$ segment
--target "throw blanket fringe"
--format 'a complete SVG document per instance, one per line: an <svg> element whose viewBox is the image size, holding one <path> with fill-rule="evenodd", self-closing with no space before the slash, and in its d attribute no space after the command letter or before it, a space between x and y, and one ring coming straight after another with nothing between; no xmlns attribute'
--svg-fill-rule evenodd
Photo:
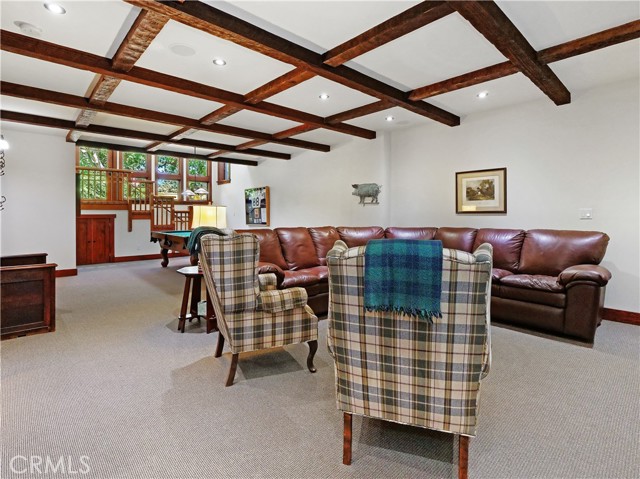
<svg viewBox="0 0 640 479"><path fill-rule="evenodd" d="M390 312L409 315L426 320L432 324L434 318L441 318L440 300L442 288L442 243L438 241L412 240L373 240L368 242L365 254L364 289L364 305L367 312Z"/></svg>

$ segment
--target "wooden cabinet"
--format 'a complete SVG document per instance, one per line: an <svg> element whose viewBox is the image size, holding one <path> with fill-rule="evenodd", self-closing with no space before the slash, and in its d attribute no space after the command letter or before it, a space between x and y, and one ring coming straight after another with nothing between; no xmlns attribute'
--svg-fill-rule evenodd
<svg viewBox="0 0 640 479"><path fill-rule="evenodd" d="M10 256L1 258L0 265L0 323L1 339L6 339L24 335L45 332L51 332L55 330L55 272L56 264L46 264L46 254L42 254Z"/></svg>
<svg viewBox="0 0 640 479"><path fill-rule="evenodd" d="M82 215L77 217L76 224L76 261L77 265L82 265L112 262L114 255L114 223L115 215Z"/></svg>

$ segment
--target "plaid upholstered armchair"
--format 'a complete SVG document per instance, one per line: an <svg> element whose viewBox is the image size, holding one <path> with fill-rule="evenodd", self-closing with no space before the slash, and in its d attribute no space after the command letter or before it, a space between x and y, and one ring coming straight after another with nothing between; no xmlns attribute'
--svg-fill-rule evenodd
<svg viewBox="0 0 640 479"><path fill-rule="evenodd" d="M484 243L472 254L446 248L442 250L440 305L441 318L433 317L431 322L422 317L384 311L371 311L365 307L365 251L371 244L350 249L339 240L327 255L330 289L328 345L335 362L337 408L343 411L344 423L343 464L351 464L351 427L353 414L442 431L459 435L458 476L463 479L467 476L468 438L475 435L480 381L488 372L490 361L489 301L492 260L492 246Z"/></svg>
<svg viewBox="0 0 640 479"><path fill-rule="evenodd" d="M226 339L233 355L225 386L233 385L239 353L276 347L308 341L309 351L306 364L310 372L316 372L313 361L317 348L317 318L307 303L307 292L302 288L276 289L276 276L272 274L258 274L259 243L256 237L250 234L228 236L206 235L202 237L199 257L208 291L212 301L220 332L214 356L220 357Z"/></svg>

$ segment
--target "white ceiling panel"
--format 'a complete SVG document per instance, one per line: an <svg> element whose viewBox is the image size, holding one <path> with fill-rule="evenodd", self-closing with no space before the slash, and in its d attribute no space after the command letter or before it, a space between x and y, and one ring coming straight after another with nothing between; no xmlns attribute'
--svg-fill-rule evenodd
<svg viewBox="0 0 640 479"><path fill-rule="evenodd" d="M310 79L269 98L265 101L278 104L324 117L377 101L377 98L370 96L321 77L314 77ZM320 100L319 95L324 92L330 96L327 100Z"/></svg>
<svg viewBox="0 0 640 479"><path fill-rule="evenodd" d="M420 2L402 0L386 1L249 1L242 0L238 1L222 2L212 1L206 2L237 16L243 11L250 14L248 18L261 27L297 43L304 43L307 47L320 52L333 48L388 19L415 5Z"/></svg>
<svg viewBox="0 0 640 479"><path fill-rule="evenodd" d="M458 14L451 14L422 28L367 53L350 62L364 67L369 70L403 85L408 89L413 89L491 65L505 61L505 57L489 42Z"/></svg>
<svg viewBox="0 0 640 479"><path fill-rule="evenodd" d="M500 0L496 2L533 47L538 50L550 47L629 22L638 19L640 15L640 2L636 1L526 1Z"/></svg>
<svg viewBox="0 0 640 479"><path fill-rule="evenodd" d="M145 148L149 143L148 141L117 137L112 136L108 135L101 135L99 134L82 132L79 140L98 142L105 143L110 143L118 145L123 145L141 148Z"/></svg>
<svg viewBox="0 0 640 479"><path fill-rule="evenodd" d="M5 121L0 121L0 127L7 140L11 143L11 138L10 134L11 130L23 131L29 133L50 135L65 138L68 132L69 131L61 129L37 126L26 124L16 123Z"/></svg>
<svg viewBox="0 0 640 479"><path fill-rule="evenodd" d="M0 97L0 105L2 110L42 116L51 118L75 121L79 113L79 109L65 107L51 104L7 96L4 95Z"/></svg>
<svg viewBox="0 0 640 479"><path fill-rule="evenodd" d="M132 118L102 113L97 113L92 123L98 125L114 127L159 134L163 135L167 135L175 131L181 127L178 126L153 122Z"/></svg>
<svg viewBox="0 0 640 479"><path fill-rule="evenodd" d="M226 135L205 131L200 130L188 136L188 138L196 140L212 142L221 143L231 145L237 145L245 142L249 139L239 137Z"/></svg>
<svg viewBox="0 0 640 479"><path fill-rule="evenodd" d="M151 45L135 65L200 83L214 86L221 89L244 94L293 69L291 65L283 63L237 45L192 28L185 26L171 20L161 31ZM193 56L180 56L172 53L171 45L185 45L196 51ZM213 64L214 58L221 58L227 61L227 65L220 67Z"/></svg>
<svg viewBox="0 0 640 479"><path fill-rule="evenodd" d="M323 144L334 146L349 140L349 136L326 129L317 129L294 136L291 138Z"/></svg>
<svg viewBox="0 0 640 479"><path fill-rule="evenodd" d="M26 22L40 29L41 33L37 38L45 41L59 44L105 57L111 57L115 50L112 46L119 44L140 10L124 2L114 1L71 1L63 2L67 13L63 15L54 15L44 8L44 1L9 1L3 0L0 4L0 23L3 29L17 33L23 33L13 22Z"/></svg>
<svg viewBox="0 0 640 479"><path fill-rule="evenodd" d="M291 128L299 125L299 123L246 110L243 110L222 120L218 123L226 125L239 127L271 134Z"/></svg>
<svg viewBox="0 0 640 479"><path fill-rule="evenodd" d="M10 82L79 96L85 96L96 75L90 72L34 59L19 55L2 51L0 55L0 68L2 81Z"/></svg>
<svg viewBox="0 0 640 479"><path fill-rule="evenodd" d="M373 113L347 122L356 125L365 128L377 131L391 131L403 128L407 128L421 124L433 123L430 119L398 107L394 107L384 111ZM386 121L387 116L392 116L394 121Z"/></svg>
<svg viewBox="0 0 640 479"><path fill-rule="evenodd" d="M109 99L110 102L125 104L142 108L198 119L223 106L222 104L201 99L135 83L123 81L118 86Z"/></svg>

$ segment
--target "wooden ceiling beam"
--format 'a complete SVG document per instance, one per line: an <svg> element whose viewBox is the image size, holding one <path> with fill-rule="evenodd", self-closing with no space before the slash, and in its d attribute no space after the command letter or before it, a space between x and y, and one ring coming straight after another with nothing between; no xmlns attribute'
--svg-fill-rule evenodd
<svg viewBox="0 0 640 479"><path fill-rule="evenodd" d="M518 29L497 5L492 1L450 1L449 4L459 13L480 33L490 42L542 91L557 105L570 104L571 94L549 67L538 60L537 53Z"/></svg>
<svg viewBox="0 0 640 479"><path fill-rule="evenodd" d="M460 125L460 117L422 101L411 101L403 91L343 65L332 67L324 64L322 55L258 27L202 2L186 2L182 4L174 1L164 2L153 0L124 0L128 3L168 16L173 20L235 43L268 56L290 64L369 95L373 96L450 126ZM303 120L298 120L302 123L313 123Z"/></svg>
<svg viewBox="0 0 640 479"><path fill-rule="evenodd" d="M357 36L330 50L323 55L323 62L327 65L334 67L344 63L405 35L452 13L453 9L444 1L424 1L364 32Z"/></svg>
<svg viewBox="0 0 640 479"><path fill-rule="evenodd" d="M537 52L538 60L545 64L556 62L613 45L640 38L640 19L560 44ZM487 67L413 90L408 97L414 100L419 100L453 91L507 76L519 72L518 68L509 61ZM341 122L347 120L343 118Z"/></svg>
<svg viewBox="0 0 640 479"><path fill-rule="evenodd" d="M301 123L309 123L338 132L369 139L375 138L375 132L347 124L325 124L324 118L286 107L261 101L256 104L244 104L244 96L239 94L181 78L134 66L127 73L114 70L109 59L5 30L0 30L2 40L0 46L3 50L29 57L90 71L177 93L247 109L255 112L278 117ZM185 2L186 5L201 2Z"/></svg>
<svg viewBox="0 0 640 479"><path fill-rule="evenodd" d="M229 105L225 105L200 119L200 122L205 125L211 125L236 113L243 109L238 107Z"/></svg>
<svg viewBox="0 0 640 479"><path fill-rule="evenodd" d="M251 104L255 104L277 94L295 86L317 75L307 70L299 68L297 68L263 85L244 95L245 102Z"/></svg>
<svg viewBox="0 0 640 479"><path fill-rule="evenodd" d="M110 143L78 140L75 145L96 148L106 148L117 151L147 153L145 148L122 145ZM254 160L249 160L221 157L217 158L210 158L204 155L188 155L189 158L198 159L209 161L243 165L250 166L257 166L258 162ZM155 154L169 156L184 156L184 153L167 150L158 150Z"/></svg>
<svg viewBox="0 0 640 479"><path fill-rule="evenodd" d="M237 146L213 142L209 142L185 138L185 139L170 140L169 136L140 131L100 125L90 125L80 128L72 121L4 110L0 110L0 116L2 120L39 126L64 129L71 128L79 134L84 132L117 137L161 142L162 144L171 143L179 145L197 147L215 150L220 149L230 152L240 151ZM286 160L291 159L291 155L284 153L253 149L249 150L243 148L241 153L249 155ZM74 139L67 137L67 141L75 143L79 138Z"/></svg>
<svg viewBox="0 0 640 479"><path fill-rule="evenodd" d="M366 105L348 110L325 118L328 123L337 122L341 122L367 115L388 109L394 106L394 105L388 102L382 100L375 102Z"/></svg>
<svg viewBox="0 0 640 479"><path fill-rule="evenodd" d="M191 128L245 138L252 138L264 140L268 143L276 143L294 147L326 152L330 150L330 146L296 139L278 139L269 134L231 126L218 124L208 125L202 125L198 120L180 116L119 104L107 102L103 105L92 105L83 97L1 81L0 90L4 95L81 109L85 108L116 115Z"/></svg>

